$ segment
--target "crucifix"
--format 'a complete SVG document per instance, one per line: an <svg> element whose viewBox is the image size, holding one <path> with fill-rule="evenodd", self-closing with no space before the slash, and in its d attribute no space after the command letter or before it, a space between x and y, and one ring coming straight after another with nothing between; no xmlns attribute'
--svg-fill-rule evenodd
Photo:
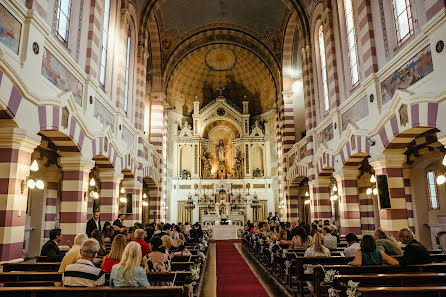
<svg viewBox="0 0 446 297"><path fill-rule="evenodd" d="M222 93L225 89L225 87L221 86L220 85L217 89L217 91L221 92L220 93L220 97L222 94Z"/></svg>

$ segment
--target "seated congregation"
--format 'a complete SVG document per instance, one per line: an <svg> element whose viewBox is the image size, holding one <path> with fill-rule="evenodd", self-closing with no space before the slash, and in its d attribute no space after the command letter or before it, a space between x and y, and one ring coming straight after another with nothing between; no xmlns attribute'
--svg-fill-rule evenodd
<svg viewBox="0 0 446 297"><path fill-rule="evenodd" d="M86 233L77 234L70 249L65 253L60 250L58 244L62 238L61 229L54 229L50 231L50 238L41 249L41 253L36 262L6 263L3 266L3 273L0 273L0 282L5 287L0 290L11 293L20 291L25 296L40 296L39 294L50 294L63 295L67 293L67 288L75 289L74 296L85 294L86 287L94 287L106 296L113 296L113 292L124 295L131 291L132 296L190 296L199 289L206 257L209 238L198 223L191 225L187 223L169 224L157 223L147 224L143 227L141 223L135 223L133 227L127 228L115 221L112 225L107 221L102 230L95 224L93 228L88 223ZM118 215L121 223L125 219L125 215ZM92 220L98 220L99 215L97 211ZM78 292L82 287L84 291Z"/></svg>
<svg viewBox="0 0 446 297"><path fill-rule="evenodd" d="M446 291L444 285L446 281L446 255L440 250L429 250L416 240L413 231L405 227L398 231L398 240L386 233L382 228L375 229L373 235L343 234L341 229L328 221L316 220L311 225L297 221L283 223L269 218L267 222L249 223L245 225L242 241L244 247L252 257L284 291L295 296L389 296L395 294L399 296L442 296Z"/></svg>

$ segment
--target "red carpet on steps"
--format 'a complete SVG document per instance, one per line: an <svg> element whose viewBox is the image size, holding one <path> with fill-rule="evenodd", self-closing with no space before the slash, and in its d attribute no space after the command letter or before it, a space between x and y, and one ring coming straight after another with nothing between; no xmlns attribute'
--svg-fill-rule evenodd
<svg viewBox="0 0 446 297"><path fill-rule="evenodd" d="M234 297L238 296L249 297L268 297L268 295L261 284L251 270L234 245L234 242L224 241L220 241L216 243L216 262L217 284L217 297Z"/></svg>

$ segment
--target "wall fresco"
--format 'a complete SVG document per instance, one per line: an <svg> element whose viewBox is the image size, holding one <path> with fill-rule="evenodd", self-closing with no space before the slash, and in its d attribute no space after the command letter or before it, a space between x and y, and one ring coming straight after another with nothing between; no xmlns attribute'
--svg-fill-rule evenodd
<svg viewBox="0 0 446 297"><path fill-rule="evenodd" d="M7 46L9 48L15 53L18 54L19 50L19 45L21 33L21 23L16 19L14 17L4 6L0 4L0 42Z"/></svg>
<svg viewBox="0 0 446 297"><path fill-rule="evenodd" d="M346 130L349 123L355 123L365 117L369 114L368 107L367 96L365 96L362 98L345 112L343 113L341 117L342 131Z"/></svg>
<svg viewBox="0 0 446 297"><path fill-rule="evenodd" d="M418 53L381 83L382 105L390 101L397 90L401 89L402 90L406 89L422 79L433 71L433 67L432 54L429 45L422 50Z"/></svg>
<svg viewBox="0 0 446 297"><path fill-rule="evenodd" d="M94 111L94 117L101 123L105 126L109 126L114 134L114 128L115 118L111 112L98 100L96 98L95 102Z"/></svg>
<svg viewBox="0 0 446 297"><path fill-rule="evenodd" d="M331 123L320 132L317 137L318 143L318 145L325 144L329 141L333 139L334 137L333 124Z"/></svg>
<svg viewBox="0 0 446 297"><path fill-rule="evenodd" d="M57 59L53 56L49 50L45 48L43 55L42 62L41 74L46 78L54 85L61 90L65 92L72 92L74 98L77 104L82 105L83 84Z"/></svg>

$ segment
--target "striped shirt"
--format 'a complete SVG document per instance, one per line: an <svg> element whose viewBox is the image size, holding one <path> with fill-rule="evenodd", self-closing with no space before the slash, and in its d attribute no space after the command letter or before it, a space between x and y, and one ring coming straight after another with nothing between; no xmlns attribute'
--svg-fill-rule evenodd
<svg viewBox="0 0 446 297"><path fill-rule="evenodd" d="M79 259L76 263L68 265L65 270L62 277L63 285L67 287L91 287L100 286L105 283L105 272L95 266L91 261L84 259Z"/></svg>

